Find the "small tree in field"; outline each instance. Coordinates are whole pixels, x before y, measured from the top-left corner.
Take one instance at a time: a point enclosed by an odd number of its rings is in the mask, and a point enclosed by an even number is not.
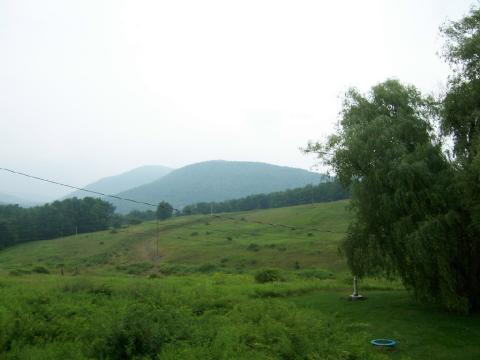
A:
[[[158,206],[156,212],[157,219],[162,220],[168,219],[168,218],[172,217],[173,211],[173,207],[168,202],[162,201]]]

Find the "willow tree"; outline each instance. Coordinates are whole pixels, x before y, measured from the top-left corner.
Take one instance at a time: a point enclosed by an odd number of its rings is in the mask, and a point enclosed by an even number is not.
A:
[[[434,130],[437,112],[431,101],[412,86],[406,86],[395,80],[389,80],[376,86],[367,94],[362,94],[353,89],[346,94],[337,131],[323,143],[310,144],[307,151],[317,153],[322,160],[333,168],[340,182],[351,189],[351,205],[354,215],[342,247],[352,272],[358,276],[381,275],[389,277],[400,277],[404,283],[420,299],[439,302],[449,308],[457,310],[469,310],[474,304],[474,297],[470,288],[466,285],[469,281],[467,273],[472,260],[463,250],[466,239],[460,203],[461,194],[455,184],[455,168],[442,151],[441,143]]]
[[[480,308],[480,10],[474,7],[469,14],[459,21],[446,24],[441,31],[446,37],[444,57],[452,66],[454,73],[449,79],[447,93],[441,103],[434,103],[412,86],[406,86],[395,80],[389,80],[372,88],[368,94],[362,94],[353,89],[346,94],[337,131],[323,143],[310,144],[306,151],[317,153],[320,159],[332,167],[342,184],[351,188],[352,197],[351,204],[354,215],[342,247],[353,274],[361,276],[374,274],[401,278],[403,282],[419,299],[438,302],[450,310],[467,311]],[[443,139],[452,139],[451,151],[442,152]]]
[[[453,153],[452,162],[455,168],[455,181],[457,190],[460,194],[460,206],[463,226],[461,246],[460,250],[464,259],[459,269],[467,280],[462,290],[469,293],[472,306],[480,308],[480,177],[480,8],[472,8],[469,14],[459,21],[449,23],[443,27],[442,31],[446,39],[444,51],[444,57],[454,70],[453,74],[449,80],[447,93],[442,104],[441,128],[446,136],[450,136],[453,140]]]

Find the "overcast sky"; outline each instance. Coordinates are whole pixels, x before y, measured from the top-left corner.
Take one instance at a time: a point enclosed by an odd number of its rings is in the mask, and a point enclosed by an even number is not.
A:
[[[321,139],[331,132],[336,121],[342,95],[350,85],[365,90],[390,76],[412,84],[427,92],[440,92],[450,71],[438,56],[442,43],[438,27],[448,19],[459,19],[477,2],[467,0],[262,1],[243,1],[49,0],[0,0],[0,166],[80,185],[142,165],[159,164],[176,168],[195,162],[214,159],[259,161],[309,169],[315,162],[297,149],[311,140]],[[65,189],[33,184],[8,174],[0,174],[0,192],[26,194],[42,192],[50,197],[66,193]]]

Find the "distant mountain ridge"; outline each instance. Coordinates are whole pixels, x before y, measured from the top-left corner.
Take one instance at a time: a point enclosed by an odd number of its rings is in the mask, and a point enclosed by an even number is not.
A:
[[[89,190],[110,194],[114,194],[149,183],[158,179],[159,179],[172,171],[172,169],[164,166],[156,165],[152,165],[148,166],[142,166],[120,174],[106,177],[83,187]],[[83,191],[75,191],[64,197],[69,198],[73,197],[82,198],[93,195]]]
[[[28,207],[33,206],[38,204],[36,202],[25,199],[18,196],[4,193],[0,193],[0,205],[5,205],[14,204],[24,207]]]
[[[115,194],[121,197],[131,198],[140,201],[155,203],[162,201],[167,201],[177,208],[181,208],[189,204],[206,201],[223,201],[255,194],[268,193],[295,188],[326,181],[328,177],[324,175],[311,172],[301,169],[256,162],[213,160],[189,165],[173,171],[159,179],[150,183]],[[108,198],[116,207],[118,212],[125,213],[135,209],[144,210],[149,207]]]

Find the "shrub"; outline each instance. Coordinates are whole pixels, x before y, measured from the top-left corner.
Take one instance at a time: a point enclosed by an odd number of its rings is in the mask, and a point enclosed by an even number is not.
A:
[[[179,340],[188,340],[192,331],[187,314],[182,310],[172,306],[163,306],[159,307],[142,304],[136,304],[129,307],[122,320],[114,325],[107,336],[106,343],[103,349],[98,349],[100,358],[125,359],[150,359],[157,358],[158,354],[162,352],[168,344],[174,343]]]
[[[14,276],[19,276],[29,274],[32,272],[24,269],[14,269],[9,272],[9,275]]]
[[[48,269],[42,266],[37,266],[32,269],[33,274],[34,273],[43,274],[48,274],[51,272]]]
[[[279,281],[283,280],[283,278],[279,272],[278,270],[268,269],[258,271],[255,275],[255,281],[258,283],[265,283],[270,282]]]
[[[105,284],[100,284],[102,285],[93,286],[89,291],[89,293],[96,295],[100,295],[111,296],[113,292],[113,290],[109,286]]]
[[[334,278],[334,276],[332,272],[326,270],[320,269],[309,269],[307,270],[302,270],[297,272],[297,275],[303,278],[308,279],[319,279],[321,280]],[[351,278],[348,278],[348,284],[350,285],[352,281]]]
[[[260,250],[260,246],[259,245],[255,243],[251,243],[247,248],[247,250],[257,252]]]
[[[83,292],[90,292],[93,287],[94,287],[93,283],[90,279],[82,277],[80,277],[76,279],[67,283],[63,286],[63,291],[66,292],[74,293]]]
[[[150,263],[146,262],[141,262],[139,263],[135,263],[124,267],[124,271],[125,269],[128,274],[138,275],[142,274],[151,269],[155,266],[154,265]]]
[[[218,268],[215,265],[211,264],[203,264],[197,268],[197,271],[203,273],[208,273],[213,272]]]

